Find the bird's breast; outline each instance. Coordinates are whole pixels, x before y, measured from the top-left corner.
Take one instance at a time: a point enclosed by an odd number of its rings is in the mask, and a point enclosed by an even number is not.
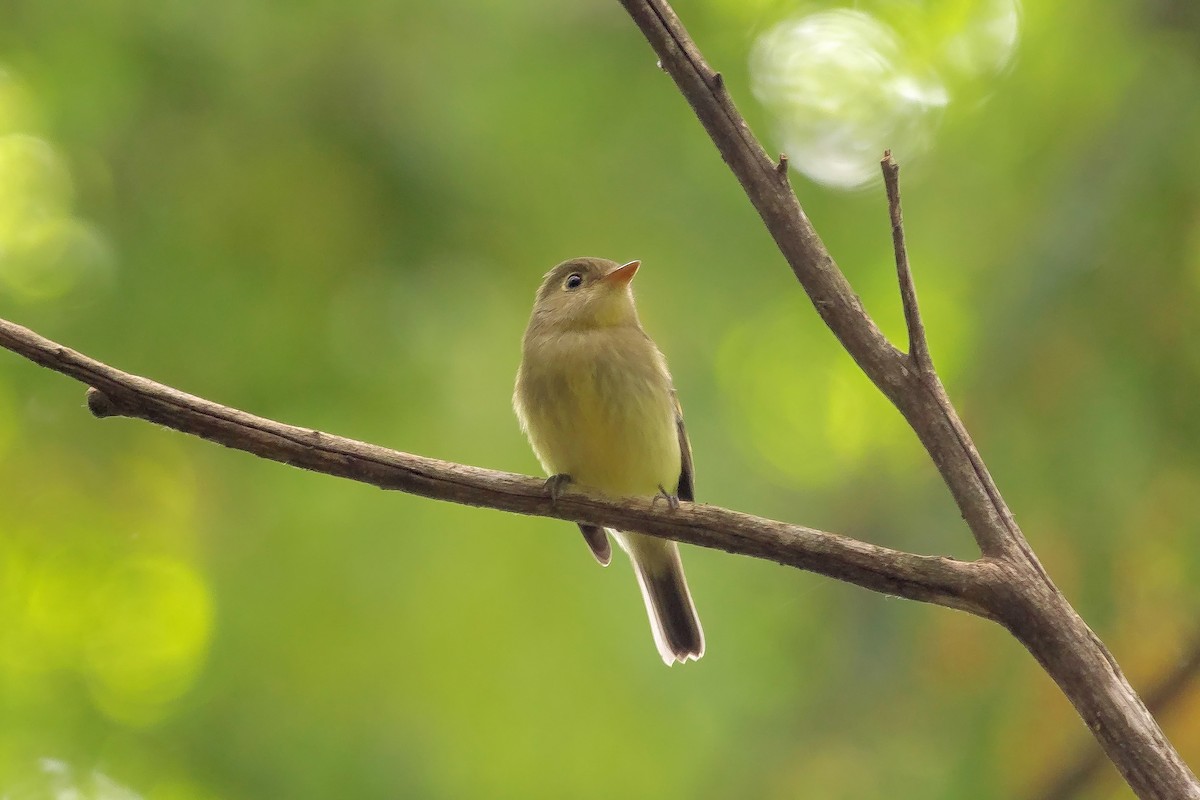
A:
[[[549,472],[570,474],[576,483],[615,495],[650,495],[661,487],[674,492],[680,471],[680,451],[670,392],[670,379],[659,352],[639,330],[637,338],[592,334],[577,341],[559,341],[553,346],[527,350],[518,381],[517,406],[535,450]]]

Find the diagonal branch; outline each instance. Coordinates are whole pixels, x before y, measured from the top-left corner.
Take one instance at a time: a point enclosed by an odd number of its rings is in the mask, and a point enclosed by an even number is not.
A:
[[[116,369],[42,337],[18,325],[0,319],[0,346],[88,385],[88,407],[97,417],[124,416],[146,420],[265,458],[309,470],[431,498],[524,514],[556,518],[629,530],[767,560],[817,573],[882,593],[959,609],[993,619],[994,613],[983,604],[988,583],[1000,575],[986,562],[968,562],[901,552],[830,533],[701,504],[682,502],[674,512],[638,498],[603,498],[567,490],[552,502],[541,479],[422,457],[255,416]]]
[[[1095,746],[1095,742],[1084,742],[1077,752],[1063,763],[1032,796],[1036,800],[1070,800],[1081,795],[1091,782],[1099,776],[1107,763],[1104,752]],[[1158,717],[1170,712],[1172,708],[1193,684],[1200,673],[1200,636],[1194,636],[1182,657],[1152,685],[1145,689],[1146,705]]]
[[[709,67],[666,0],[619,0],[656,53],[743,188],[821,317],[866,375],[899,410],[922,443],[948,487],[985,559],[1006,575],[992,603],[1006,628],[1026,647],[1071,702],[1133,790],[1142,798],[1200,798],[1200,784],[1170,743],[1122,673],[1114,658],[1054,585],[1021,532],[933,368],[913,370],[914,361],[889,343],[864,310],[804,213],[782,170],[768,157],[736,109],[719,75]],[[919,318],[914,296],[904,299],[910,334]],[[906,270],[900,268],[903,289]]]
[[[931,402],[930,392],[910,367],[909,359],[889,342],[865,310],[802,209],[785,173],[766,153],[735,106],[719,74],[707,64],[666,0],[619,0],[641,30],[743,188],[822,319],[867,376],[902,413],[933,457],[983,554],[993,556],[1015,548],[1019,531],[951,405]]]

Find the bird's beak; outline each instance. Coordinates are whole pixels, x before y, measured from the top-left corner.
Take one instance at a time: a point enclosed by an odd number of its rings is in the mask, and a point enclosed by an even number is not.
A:
[[[618,267],[605,275],[602,279],[605,283],[615,285],[628,285],[633,278],[639,267],[641,261],[635,260]]]

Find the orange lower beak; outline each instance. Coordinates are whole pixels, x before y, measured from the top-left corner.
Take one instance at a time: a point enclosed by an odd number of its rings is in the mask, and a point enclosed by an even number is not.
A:
[[[607,283],[621,285],[626,285],[632,280],[640,265],[640,261],[635,260],[618,267],[605,275],[602,280]]]

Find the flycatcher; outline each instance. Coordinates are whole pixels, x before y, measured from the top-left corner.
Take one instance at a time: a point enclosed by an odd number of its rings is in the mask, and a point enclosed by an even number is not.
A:
[[[693,499],[693,472],[691,452],[679,404],[664,356],[640,326],[630,283],[640,264],[636,260],[623,265],[600,258],[575,258],[556,265],[542,281],[524,337],[522,359],[517,376],[513,405],[522,427],[542,465],[551,476],[546,485],[555,496],[567,483],[608,496],[666,496],[669,502]],[[699,659],[705,651],[703,632],[683,573],[678,547],[674,541],[580,524],[584,538],[600,565],[611,562],[610,532],[630,557],[644,599],[658,651],[666,664]]]

